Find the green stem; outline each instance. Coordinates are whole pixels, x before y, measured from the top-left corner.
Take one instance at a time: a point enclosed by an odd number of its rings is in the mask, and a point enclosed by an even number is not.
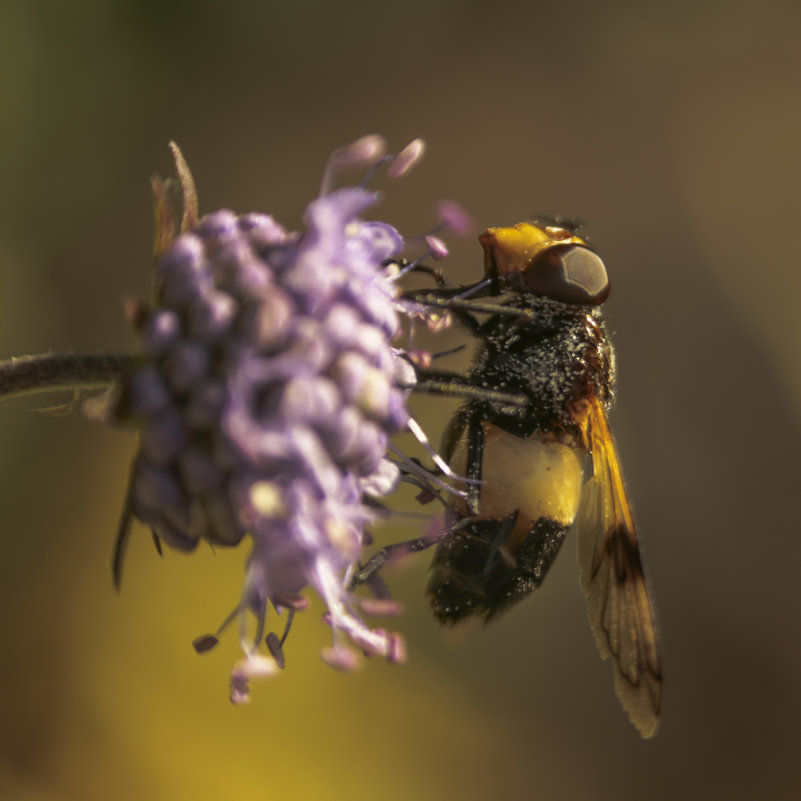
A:
[[[0,401],[22,396],[56,391],[90,389],[105,389],[118,380],[134,360],[133,356],[125,354],[99,353],[77,353],[73,354],[48,354],[19,357],[0,362]]]

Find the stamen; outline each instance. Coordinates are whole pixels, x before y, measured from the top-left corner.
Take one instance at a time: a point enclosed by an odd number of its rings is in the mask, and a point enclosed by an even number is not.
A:
[[[385,164],[389,164],[388,171],[388,176],[393,179],[403,177],[421,159],[425,149],[425,145],[423,139],[415,139],[396,155],[386,155],[375,160],[369,167],[360,185],[363,189],[369,185],[379,168]]]
[[[370,629],[349,610],[344,603],[346,596],[342,591],[342,585],[325,561],[321,559],[316,562],[317,583],[321,595],[325,601],[329,611],[322,617],[332,628],[336,644],[337,631],[343,631],[353,643],[370,655],[389,656],[391,643],[386,631],[382,629]],[[349,664],[348,657],[344,657],[345,662],[341,663],[334,652],[342,648],[335,644],[334,649],[325,649],[323,659],[327,662],[329,657],[334,661],[328,663],[335,667],[341,664]]]
[[[417,138],[404,147],[394,159],[388,168],[387,173],[388,177],[395,179],[405,176],[422,158],[425,152],[426,146],[423,139]]]
[[[445,258],[449,252],[444,242],[435,236],[428,234],[423,238],[428,248],[423,254],[414,260],[408,262],[400,268],[397,262],[392,262],[393,270],[387,273],[389,280],[396,281],[413,271],[418,270],[422,267],[429,273],[430,268],[425,268],[422,262],[429,257],[438,260]]]
[[[280,614],[283,609],[288,609],[293,612],[303,611],[309,607],[309,600],[305,596],[299,595],[292,595],[280,594],[272,597],[272,601],[275,609]]]
[[[384,617],[393,616],[397,616],[403,613],[403,605],[397,601],[387,598],[365,598],[360,600],[360,608],[364,614],[372,616],[380,616]]]
[[[278,636],[275,633],[271,632],[267,635],[265,642],[270,653],[279,669],[283,670],[285,667],[285,658],[282,646],[283,638],[279,640]]]
[[[322,197],[328,195],[332,190],[336,173],[348,168],[369,164],[381,159],[386,150],[386,141],[379,135],[369,135],[358,139],[349,145],[333,152],[330,157],[324,171],[319,196]]]
[[[390,445],[390,449],[398,459],[403,475],[402,480],[406,483],[410,483],[423,489],[433,492],[438,499],[440,496],[433,487],[438,487],[443,490],[459,497],[467,497],[467,492],[453,487],[440,479],[413,459],[409,457],[393,445]],[[454,479],[464,482],[469,483],[467,479],[454,475]],[[414,477],[417,481],[408,481],[409,476]]]
[[[452,479],[463,481],[463,479],[453,472],[448,464],[442,458],[432,446],[421,426],[416,421],[416,420],[410,416],[407,422],[407,427],[426,451],[434,463],[442,472],[445,475]]]
[[[229,625],[236,619],[240,612],[240,607],[236,606],[229,614],[220,625],[214,634],[204,634],[194,639],[192,644],[197,653],[201,654],[207,652],[213,648],[218,644],[220,636]]]
[[[354,650],[342,645],[332,646],[322,649],[320,655],[323,661],[330,667],[346,672],[352,672],[359,667],[359,659],[358,654]]]
[[[426,318],[426,327],[429,332],[433,334],[440,333],[452,327],[453,323],[453,316],[446,308],[444,311],[430,312]]]
[[[471,286],[464,292],[454,296],[453,300],[461,300],[466,299],[480,291],[491,286],[493,282],[491,278],[487,278]]]
[[[425,241],[429,248],[429,252],[434,260],[440,260],[446,258],[449,252],[447,247],[443,241],[437,237],[432,235],[425,236]]]
[[[421,492],[414,499],[421,505],[426,505],[431,502],[439,496],[433,494],[429,488],[422,488]]]
[[[245,656],[255,656],[257,650],[264,638],[265,620],[267,616],[267,603],[268,599],[263,590],[263,575],[252,555],[248,570],[248,574],[239,604],[234,615],[239,617],[239,643]],[[247,630],[248,618],[248,611],[252,612],[256,620],[256,633],[252,639],[248,638]]]
[[[272,658],[260,655],[249,655],[235,664],[231,674],[230,693],[231,703],[238,704],[248,703],[250,699],[249,682],[251,678],[265,678],[275,675],[278,671],[278,666]]]
[[[290,608],[288,612],[288,617],[286,625],[279,643],[282,647],[288,636],[294,617],[295,611]]]
[[[203,654],[213,649],[219,642],[218,638],[212,634],[205,634],[194,639],[192,643],[193,647],[198,654]]]
[[[436,208],[436,214],[442,225],[463,236],[470,234],[475,226],[473,220],[465,209],[457,203],[447,200],[442,200],[437,203]]]
[[[413,365],[425,369],[430,368],[434,357],[429,350],[417,350],[407,350],[405,355],[406,355]]]
[[[389,652],[386,659],[392,664],[400,664],[406,661],[407,652],[406,647],[405,640],[402,635],[396,632],[390,632],[388,636],[390,641]]]
[[[250,650],[251,655],[255,653],[260,645],[264,636],[266,617],[266,599],[263,600],[258,608],[253,610],[255,614],[257,622],[256,629]]]

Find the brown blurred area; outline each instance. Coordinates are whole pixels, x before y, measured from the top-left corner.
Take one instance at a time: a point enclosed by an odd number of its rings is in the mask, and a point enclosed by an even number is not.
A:
[[[255,688],[253,704],[237,709],[227,701],[227,671],[238,653],[235,632],[204,659],[190,649],[192,637],[215,628],[238,598],[245,551],[156,556],[146,531],[137,528],[121,595],[112,591],[108,561],[135,439],[72,417],[39,416],[18,400],[0,407],[0,604],[4,621],[0,661],[0,797],[11,800],[110,799],[554,799],[797,798],[801,789],[801,594],[798,577],[801,560],[801,379],[797,309],[801,286],[797,229],[801,202],[801,7],[791,2],[634,3],[412,2],[394,4],[157,0],[9,3],[0,9],[0,358],[49,350],[129,348],[133,341],[120,310],[124,297],[148,293],[152,229],[148,178],[172,172],[166,142],[178,140],[196,176],[202,209],[263,210],[296,227],[330,151],[365,133],[382,132],[396,149],[420,135],[430,146],[424,165],[387,191],[380,214],[409,235],[426,229],[442,196],[464,203],[482,228],[542,215],[577,217],[605,259],[614,283],[606,314],[619,352],[619,400],[614,422],[661,622],[666,676],[663,726],[654,741],[642,742],[614,699],[610,666],[599,662],[585,618],[571,541],[538,594],[486,629],[442,633],[429,618],[423,597],[427,556],[389,574],[390,585],[408,609],[397,625],[407,634],[410,658],[403,668],[372,662],[357,677],[334,674],[316,656],[328,636],[314,609],[295,624],[285,674]],[[478,244],[472,239],[454,244],[446,271],[457,280],[472,281],[482,268]],[[415,406],[435,439],[452,404],[424,397]],[[377,534],[388,540],[409,537],[410,523],[400,520]]]

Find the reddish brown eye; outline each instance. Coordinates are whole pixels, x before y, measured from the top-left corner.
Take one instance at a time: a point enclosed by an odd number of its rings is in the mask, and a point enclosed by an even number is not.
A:
[[[570,304],[598,305],[604,302],[609,293],[610,285],[605,266],[599,256],[587,248],[580,245],[571,244],[551,247],[537,255],[522,275],[523,282],[527,289],[551,299]]]

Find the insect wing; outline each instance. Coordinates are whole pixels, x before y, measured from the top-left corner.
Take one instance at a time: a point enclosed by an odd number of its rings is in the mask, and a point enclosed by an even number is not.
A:
[[[584,484],[575,526],[577,536],[581,583],[586,597],[589,621],[602,658],[614,657],[615,692],[632,722],[645,738],[651,737],[658,727],[661,705],[662,675],[653,607],[644,575],[633,518],[626,494],[619,462],[602,402],[594,395],[582,404],[578,418],[584,442],[591,456],[592,474]]]

